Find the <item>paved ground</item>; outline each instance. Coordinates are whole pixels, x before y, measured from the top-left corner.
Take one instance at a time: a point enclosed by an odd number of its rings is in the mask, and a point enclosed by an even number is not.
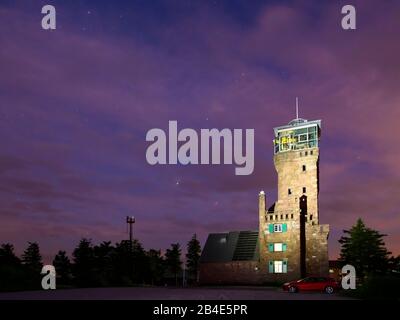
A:
[[[81,300],[185,300],[275,300],[334,300],[349,299],[338,294],[334,294],[330,295],[322,293],[299,293],[291,294],[283,291],[279,288],[267,287],[211,287],[189,288],[158,288],[154,287],[150,288],[136,287],[132,288],[98,288],[76,289],[68,289],[18,292],[8,293],[0,293],[0,300],[12,300],[16,299],[31,300],[66,300],[70,299]]]

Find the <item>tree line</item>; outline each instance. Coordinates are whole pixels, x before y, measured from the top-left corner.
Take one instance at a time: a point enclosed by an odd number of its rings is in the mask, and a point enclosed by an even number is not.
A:
[[[187,284],[197,285],[201,247],[195,233],[187,244],[186,262],[185,269],[182,262],[182,251],[179,243],[174,243],[162,254],[160,250],[151,249],[146,251],[138,240],[129,241],[124,240],[114,245],[108,240],[94,245],[91,240],[83,238],[72,252],[71,261],[65,251],[60,251],[55,255],[53,262],[57,275],[57,287],[91,287],[114,286],[155,285],[182,285],[184,278]],[[355,267],[359,283],[364,285],[362,289],[377,292],[381,290],[386,294],[397,296],[400,285],[400,256],[395,257],[387,250],[383,239],[386,235],[368,227],[359,219],[349,230],[343,230],[344,234],[339,240],[341,247],[339,262],[343,265],[350,264]],[[17,257],[12,244],[8,243],[0,245],[0,291],[20,290],[40,289],[41,277],[40,273],[43,265],[38,243],[30,242],[21,257]],[[396,288],[391,291],[387,288]]]
[[[83,287],[120,286],[149,285],[181,285],[184,280],[188,284],[196,284],[198,279],[198,272],[201,247],[195,233],[187,244],[186,262],[185,269],[182,260],[182,251],[179,243],[173,243],[162,255],[161,250],[150,249],[146,251],[138,240],[124,240],[114,245],[108,240],[95,245],[90,239],[82,238],[72,253],[72,262],[65,251],[58,251],[54,258],[52,263],[56,270],[57,278],[57,287],[67,287],[71,286]],[[20,258],[16,256],[13,245],[9,243],[1,244],[0,249],[0,290],[8,291],[17,290],[40,289],[41,277],[40,273],[43,265],[39,244],[35,242],[30,242]]]

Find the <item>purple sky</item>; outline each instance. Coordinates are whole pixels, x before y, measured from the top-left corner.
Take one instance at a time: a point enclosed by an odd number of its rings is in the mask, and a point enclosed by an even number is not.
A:
[[[81,237],[90,237],[95,242],[106,240],[119,241],[126,238],[125,215],[136,216],[135,235],[148,248],[167,248],[173,241],[185,245],[193,233],[197,233],[203,244],[208,233],[258,228],[258,191],[266,190],[269,205],[276,199],[276,176],[272,160],[273,127],[286,124],[295,117],[294,106],[295,97],[300,96],[300,116],[310,120],[322,119],[320,190],[320,220],[331,225],[330,256],[335,258],[339,251],[338,239],[343,228],[349,228],[360,216],[371,227],[389,235],[386,240],[388,248],[396,254],[400,254],[400,124],[400,1],[351,1],[357,10],[357,31],[343,31],[340,26],[342,1],[253,1],[170,1],[73,1],[52,1],[57,10],[57,31],[45,31],[40,28],[42,0],[29,5],[24,1],[1,1],[0,11],[0,242],[13,242],[19,254],[29,241],[38,241],[47,259],[60,249],[71,251]],[[149,166],[145,157],[147,131],[157,127],[167,129],[169,120],[178,120],[178,128],[255,128],[255,170],[251,176],[234,176],[234,166]]]

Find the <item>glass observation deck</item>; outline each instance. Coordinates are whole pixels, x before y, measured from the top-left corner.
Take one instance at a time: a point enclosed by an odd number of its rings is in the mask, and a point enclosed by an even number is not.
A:
[[[305,149],[318,147],[320,137],[321,127],[321,120],[307,121],[309,120],[298,118],[291,121],[288,125],[274,128],[275,139],[274,140],[274,153],[286,152],[288,151]]]

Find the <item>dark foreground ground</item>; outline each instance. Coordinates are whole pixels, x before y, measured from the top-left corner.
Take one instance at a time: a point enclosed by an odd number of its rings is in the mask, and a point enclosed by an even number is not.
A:
[[[129,288],[101,288],[67,289],[19,292],[5,293],[0,293],[0,300],[75,300],[179,300],[335,300],[350,299],[337,293],[330,295],[322,293],[312,292],[291,294],[283,291],[279,288],[269,287],[211,287],[189,288],[169,288],[151,287],[147,288],[139,287],[131,287]]]

